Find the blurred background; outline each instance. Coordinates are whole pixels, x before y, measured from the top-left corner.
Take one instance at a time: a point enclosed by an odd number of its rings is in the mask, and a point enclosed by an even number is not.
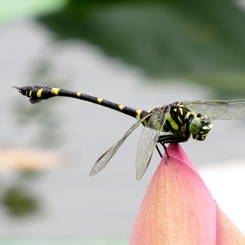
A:
[[[94,177],[89,177],[89,173],[95,161],[125,133],[135,120],[119,113],[90,103],[64,98],[58,98],[33,105],[25,98],[17,93],[11,86],[40,85],[53,86],[86,93],[130,106],[134,108],[147,109],[177,101],[197,99],[224,99],[245,98],[245,0],[224,0],[220,1],[204,0],[121,1],[35,0],[0,0],[0,53],[1,107],[0,188],[0,244],[128,244],[136,216],[145,192],[160,159],[156,151],[146,173],[140,182],[135,181],[135,168],[134,164],[138,141],[142,127],[138,128],[126,141],[104,170]],[[241,231],[245,233],[245,203],[244,190],[245,163],[244,142],[245,134],[244,119],[235,121],[216,121],[212,130],[206,141],[202,142],[189,141],[182,146],[203,177],[215,199],[221,207]]]

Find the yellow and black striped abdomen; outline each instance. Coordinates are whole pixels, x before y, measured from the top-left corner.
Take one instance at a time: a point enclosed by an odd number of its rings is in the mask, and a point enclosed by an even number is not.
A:
[[[48,99],[56,96],[67,97],[78,99],[86,101],[106,107],[123,113],[130,116],[134,117],[139,120],[140,119],[146,116],[150,112],[148,112],[144,110],[136,109],[109,101],[104,99],[100,97],[96,97],[80,92],[75,92],[63,89],[58,88],[54,88],[43,86],[45,87],[37,86],[28,86],[24,87],[16,87],[14,88],[18,89],[21,94],[26,96],[30,98],[30,102],[34,104],[39,102],[42,100],[46,100]]]

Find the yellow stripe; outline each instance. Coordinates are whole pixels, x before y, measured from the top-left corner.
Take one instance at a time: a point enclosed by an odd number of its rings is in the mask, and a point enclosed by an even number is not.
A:
[[[180,106],[179,108],[179,111],[182,116],[183,114],[183,110]]]
[[[28,92],[27,90],[26,94],[28,97],[32,97],[32,90]]]
[[[77,92],[77,97],[81,97],[79,96],[83,93],[80,92]]]
[[[193,112],[187,112],[186,116],[185,114],[185,119],[188,119],[191,115],[195,117],[197,115]]]
[[[39,89],[37,92],[37,97],[40,98],[41,98],[43,89]]]
[[[98,97],[97,100],[100,104],[103,100],[103,99]]]
[[[170,121],[171,126],[174,130],[178,130],[179,126],[178,128],[178,124],[175,124],[177,123],[173,120]]]
[[[178,130],[179,126],[178,128],[178,125],[173,119],[170,114],[169,112],[167,119],[167,120],[170,124],[171,126],[174,130]]]
[[[119,109],[122,110],[123,110],[125,106],[123,105],[118,105]]]
[[[142,110],[136,110],[136,117],[139,121],[142,111]]]
[[[51,93],[57,95],[59,94],[60,89],[58,88],[52,88],[52,89]]]

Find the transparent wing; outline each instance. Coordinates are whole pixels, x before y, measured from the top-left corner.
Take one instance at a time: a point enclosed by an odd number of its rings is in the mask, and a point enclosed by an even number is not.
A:
[[[109,149],[97,160],[92,169],[90,173],[90,176],[92,176],[96,174],[104,168],[105,168],[108,163],[110,160],[120,147],[128,136],[146,119],[151,116],[151,114],[150,112],[147,116],[141,119],[136,123],[125,133],[121,139],[117,142]]]
[[[156,145],[160,134],[160,130],[153,129],[148,127],[144,127],[140,137],[138,147],[136,159],[136,180],[140,180],[148,167],[153,154],[154,149]]]
[[[197,113],[203,114],[208,116],[211,120],[219,119],[223,120],[234,119],[240,119],[245,118],[245,99],[241,99],[242,100],[198,100],[188,101],[182,102],[185,106]]]
[[[169,111],[169,107],[158,107],[160,108],[155,108],[155,109],[152,115],[148,120],[147,125],[147,127],[144,127],[139,140],[137,153],[136,158],[136,179],[139,180],[141,179],[149,165],[151,159],[153,154],[153,152],[159,138],[160,132],[161,132],[166,120],[166,116],[168,111]]]

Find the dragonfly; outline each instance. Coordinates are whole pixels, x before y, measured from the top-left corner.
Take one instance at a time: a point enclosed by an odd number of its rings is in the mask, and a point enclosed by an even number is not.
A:
[[[59,88],[53,88],[45,86],[33,86],[28,86],[20,87],[14,86],[22,95],[27,96],[33,105],[43,100],[59,96],[64,97],[68,97],[90,102],[115,110],[137,119],[137,122],[131,126],[123,136],[103,154],[99,158],[94,165],[90,173],[91,177],[105,168],[110,160],[130,134],[142,123],[144,127],[140,136],[136,157],[136,179],[140,180],[146,171],[151,160],[155,147],[162,158],[162,154],[157,145],[159,142],[163,147],[168,157],[166,145],[164,144],[185,142],[192,138],[201,141],[205,140],[209,132],[212,128],[212,121],[217,119],[224,120],[245,118],[245,99],[231,100],[193,100],[180,102],[176,102],[166,105],[158,106],[150,110],[135,109],[121,104],[118,104],[102,98],[93,96],[80,92],[76,92]]]

